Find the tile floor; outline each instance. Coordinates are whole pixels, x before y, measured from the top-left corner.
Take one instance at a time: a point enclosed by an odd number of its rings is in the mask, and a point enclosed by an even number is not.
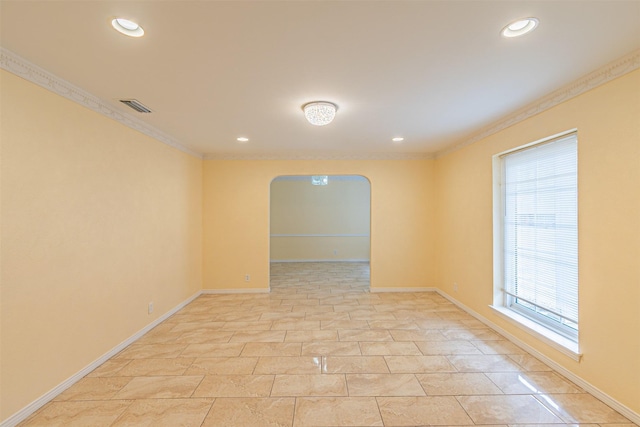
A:
[[[490,426],[561,424],[607,425],[611,427],[635,426],[634,424],[435,293],[368,293],[369,267],[364,263],[272,263],[271,294],[203,295],[87,376],[24,422],[23,426],[253,426],[459,426],[481,424]]]

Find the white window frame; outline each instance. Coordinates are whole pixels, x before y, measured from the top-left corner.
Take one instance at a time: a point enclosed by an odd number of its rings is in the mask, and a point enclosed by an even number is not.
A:
[[[567,355],[575,360],[579,361],[581,357],[579,346],[579,334],[574,335],[565,333],[549,323],[543,316],[525,315],[521,312],[510,307],[510,301],[511,297],[504,292],[504,213],[504,197],[502,183],[504,172],[504,157],[512,153],[561,139],[577,133],[577,129],[572,129],[493,155],[493,242],[494,276],[493,303],[490,307],[507,320]]]

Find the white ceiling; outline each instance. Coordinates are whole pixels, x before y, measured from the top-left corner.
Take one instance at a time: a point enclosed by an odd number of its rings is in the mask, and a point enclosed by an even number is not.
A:
[[[1,1],[0,44],[5,48],[103,100],[122,112],[129,112],[193,150],[204,154],[275,155],[295,152],[372,153],[434,153],[465,140],[493,122],[600,67],[640,48],[640,0],[570,1],[267,1]],[[340,105],[335,122],[323,128],[306,123],[300,106],[312,100],[328,100]],[[516,19],[533,15],[541,21],[537,31],[518,39],[504,39],[498,34],[503,26]],[[110,28],[110,19],[117,16],[137,20],[147,33],[138,39],[123,36]],[[142,116],[116,101],[121,98],[136,98],[154,111]],[[251,138],[247,144],[236,143],[238,135]],[[395,135],[406,138],[400,145],[390,142]]]

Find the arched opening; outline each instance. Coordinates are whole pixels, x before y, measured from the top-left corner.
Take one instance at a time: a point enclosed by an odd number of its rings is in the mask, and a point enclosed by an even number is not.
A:
[[[370,291],[370,252],[371,185],[368,179],[360,175],[298,176],[279,176],[271,182],[270,197],[270,288],[296,284],[310,288],[322,285],[347,288],[355,290]]]

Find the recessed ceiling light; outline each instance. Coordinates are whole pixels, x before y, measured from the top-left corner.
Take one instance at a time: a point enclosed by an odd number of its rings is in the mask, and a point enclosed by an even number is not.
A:
[[[245,137],[239,137],[238,136],[237,141],[241,143],[245,143],[249,141],[249,138]]]
[[[523,18],[512,22],[502,29],[501,34],[503,37],[510,38],[521,36],[528,33],[532,31],[537,27],[539,23],[539,19],[532,17],[527,18]]]
[[[402,137],[395,137],[391,139],[393,140],[391,141],[396,142],[401,142],[405,139]]]
[[[338,106],[333,103],[325,101],[313,101],[302,106],[305,116],[309,123],[316,126],[323,126],[332,122],[335,117]]]
[[[133,21],[127,19],[121,18],[114,18],[111,22],[114,29],[123,34],[132,37],[140,37],[144,35],[144,31],[140,25]]]

